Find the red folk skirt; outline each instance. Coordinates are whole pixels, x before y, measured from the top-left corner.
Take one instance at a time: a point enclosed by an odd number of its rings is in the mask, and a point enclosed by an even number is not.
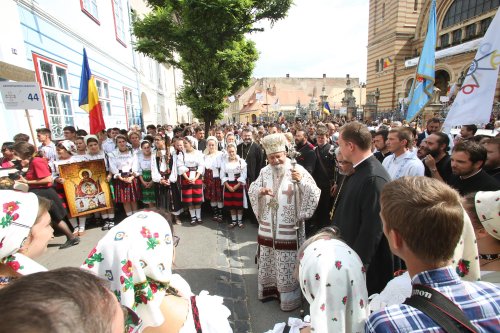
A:
[[[230,192],[225,186],[224,189],[224,208],[231,209],[243,209],[243,202],[244,190],[243,192],[244,187],[240,186],[236,191],[232,192]],[[233,181],[228,181],[227,184],[233,187],[238,184],[237,180]]]
[[[203,181],[199,178],[192,184],[187,180],[183,177],[181,177],[182,202],[188,204],[195,205],[203,203]]]
[[[214,178],[213,175],[213,171],[210,169],[206,169],[205,172],[204,176],[205,192],[205,198],[210,201],[213,202],[221,202],[223,201],[221,181],[219,177]]]
[[[127,183],[122,181],[118,179],[114,179],[115,202],[120,203],[135,202],[141,199],[141,191],[140,191],[137,178],[134,178],[132,183]]]

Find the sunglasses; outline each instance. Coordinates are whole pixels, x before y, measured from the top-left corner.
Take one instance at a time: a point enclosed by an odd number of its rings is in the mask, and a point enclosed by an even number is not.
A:
[[[136,333],[141,331],[142,327],[142,321],[137,314],[131,309],[126,306],[122,305],[121,306],[123,312],[124,318],[124,320],[125,332],[132,333]]]

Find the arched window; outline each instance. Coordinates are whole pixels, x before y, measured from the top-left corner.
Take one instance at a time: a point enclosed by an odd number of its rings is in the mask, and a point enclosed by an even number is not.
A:
[[[375,66],[376,68],[376,72],[379,72],[379,60],[376,60]]]
[[[383,71],[384,67],[384,59],[382,58],[381,57],[379,65],[380,71]]]
[[[385,18],[385,3],[383,3],[382,6],[382,18],[381,16],[382,22]]]
[[[444,18],[442,28],[444,29],[459,23],[476,16],[480,15],[496,8],[500,6],[500,0],[477,0],[473,1],[469,0],[456,0],[449,8]]]
[[[417,11],[418,9],[418,0],[415,0],[414,3],[414,11]]]

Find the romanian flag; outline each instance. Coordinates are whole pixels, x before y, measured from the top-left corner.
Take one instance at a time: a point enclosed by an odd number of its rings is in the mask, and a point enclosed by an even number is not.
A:
[[[85,48],[83,50],[83,60],[80,86],[79,101],[79,106],[89,113],[90,134],[95,134],[106,129],[105,123],[103,117],[101,105],[99,101],[97,86],[89,68],[88,60]]]
[[[322,110],[324,114],[328,115],[331,114],[331,110],[329,106],[329,103],[327,102],[325,102],[323,106],[323,110]]]
[[[393,61],[391,57],[387,57],[389,58],[384,59],[383,66],[384,69],[388,67],[392,64]]]

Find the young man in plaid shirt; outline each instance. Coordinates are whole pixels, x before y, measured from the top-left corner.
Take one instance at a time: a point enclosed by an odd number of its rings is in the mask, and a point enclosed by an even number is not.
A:
[[[449,263],[459,239],[463,226],[463,211],[458,193],[445,184],[435,179],[424,177],[404,177],[385,185],[381,197],[381,216],[383,223],[383,229],[393,253],[403,259],[406,263],[413,285],[420,284],[434,289],[455,303],[464,313],[478,332],[498,332],[500,325],[500,288],[490,283],[482,282],[463,282]],[[365,327],[365,332],[445,332],[445,330],[424,313],[417,309],[405,304],[397,304],[373,313],[369,318]]]

